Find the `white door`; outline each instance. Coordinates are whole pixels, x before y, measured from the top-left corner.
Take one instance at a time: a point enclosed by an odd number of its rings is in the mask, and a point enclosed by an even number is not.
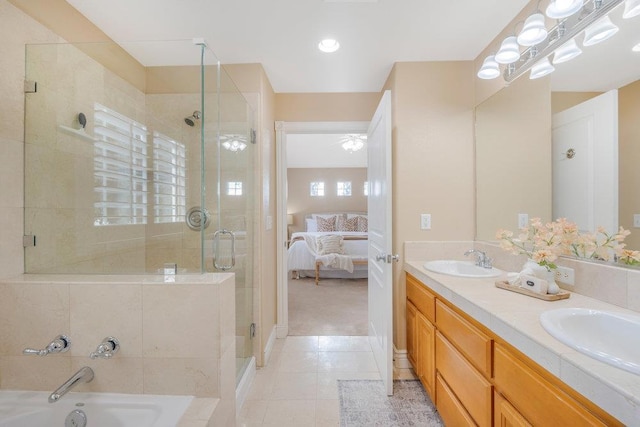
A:
[[[393,395],[393,349],[392,286],[392,261],[398,257],[392,255],[392,236],[391,232],[392,218],[391,145],[391,92],[385,91],[368,129],[368,181],[369,185],[368,208],[368,231],[369,235],[368,254],[368,305],[369,339],[377,365],[388,395]]]
[[[617,90],[613,90],[554,115],[553,120],[553,169],[553,219],[564,217],[576,223],[581,231],[592,232],[599,226],[603,226],[608,232],[616,232],[618,227],[618,101]]]

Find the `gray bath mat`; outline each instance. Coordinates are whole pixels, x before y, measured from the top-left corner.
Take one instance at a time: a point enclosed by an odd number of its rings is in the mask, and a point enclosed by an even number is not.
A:
[[[418,380],[394,380],[394,396],[387,396],[382,380],[338,380],[338,388],[340,404],[340,411],[341,427],[367,426],[392,427],[418,426],[423,427],[440,427],[444,425],[434,406]]]

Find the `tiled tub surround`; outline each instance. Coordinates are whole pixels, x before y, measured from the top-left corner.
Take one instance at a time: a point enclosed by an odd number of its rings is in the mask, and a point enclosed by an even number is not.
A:
[[[150,394],[192,395],[197,397],[187,414],[192,421],[200,419],[218,402],[211,422],[226,422],[235,418],[235,290],[234,275],[229,273],[176,275],[176,283],[165,283],[162,275],[106,276],[66,275],[24,275],[0,282],[0,379],[0,389],[53,391],[82,366],[89,366],[96,372],[93,382],[77,386],[77,391]],[[68,335],[72,342],[69,352],[42,357],[22,355],[24,347],[42,348],[60,333]],[[89,355],[106,336],[114,336],[120,340],[120,351],[111,359],[90,359]]]
[[[556,340],[543,329],[539,321],[539,315],[545,310],[568,307],[580,307],[625,312],[629,311],[614,305],[589,297],[575,293],[567,300],[551,302],[544,301],[496,288],[494,284],[495,279],[472,279],[455,277],[429,272],[422,267],[423,261],[405,261],[404,267],[406,271],[425,283],[436,292],[482,324],[574,389],[627,425],[640,425],[640,377],[587,357]]]

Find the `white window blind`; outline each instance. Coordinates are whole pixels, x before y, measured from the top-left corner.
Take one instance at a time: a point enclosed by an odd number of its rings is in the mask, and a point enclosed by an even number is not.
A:
[[[182,222],[186,213],[186,150],[185,145],[158,132],[153,133],[153,155],[154,207],[154,223],[162,223]]]
[[[148,159],[147,126],[97,103],[94,108],[94,131],[96,140],[94,144],[94,191],[96,199],[94,204],[95,212],[94,225],[112,225],[147,224],[147,202],[148,186],[147,173]]]

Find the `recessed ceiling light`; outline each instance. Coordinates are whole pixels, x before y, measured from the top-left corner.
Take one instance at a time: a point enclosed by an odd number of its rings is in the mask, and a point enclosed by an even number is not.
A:
[[[318,48],[323,52],[330,53],[337,51],[339,49],[340,45],[338,41],[334,39],[324,39],[318,44]]]
[[[640,43],[639,43],[634,46],[633,45],[632,51],[636,52],[640,52]]]

